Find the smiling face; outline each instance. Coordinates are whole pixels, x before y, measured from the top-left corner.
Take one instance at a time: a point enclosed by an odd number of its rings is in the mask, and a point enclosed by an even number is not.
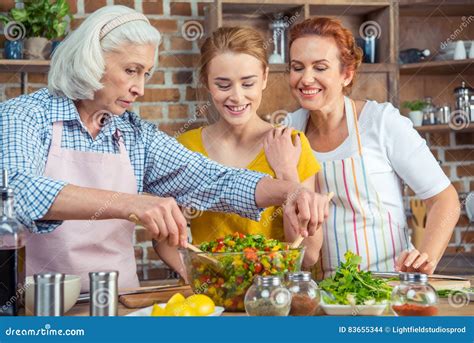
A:
[[[100,82],[105,86],[94,94],[94,103],[103,110],[119,115],[123,114],[133,103],[139,96],[143,96],[145,81],[150,76],[150,71],[154,65],[156,46],[152,44],[148,45],[126,45],[118,51],[105,53],[105,62],[106,66],[104,75]]]
[[[225,52],[217,55],[210,61],[207,72],[207,84],[214,104],[220,115],[221,119],[234,126],[238,126],[246,124],[252,117],[257,115],[256,112],[262,100],[262,92],[266,87],[268,71],[264,71],[261,61],[250,55],[242,53]]]
[[[333,38],[313,35],[301,37],[295,40],[292,45],[290,51],[290,85],[293,96],[295,97],[303,108],[313,111],[328,108],[343,95],[343,87],[349,84],[353,76],[353,73],[347,72],[343,72],[338,58],[339,50]]]

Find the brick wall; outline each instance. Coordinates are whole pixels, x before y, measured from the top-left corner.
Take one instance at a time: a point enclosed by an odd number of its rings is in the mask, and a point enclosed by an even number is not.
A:
[[[425,137],[434,155],[440,162],[443,169],[451,180],[454,186],[460,195],[460,201],[464,205],[467,193],[474,191],[474,132],[447,132],[445,133],[434,133],[426,134]],[[474,254],[474,224],[469,222],[465,211],[465,207],[463,206],[462,213],[448,247],[447,253],[465,253]],[[429,173],[429,169],[425,172]]]
[[[158,67],[153,77],[147,85],[145,95],[133,108],[145,119],[157,124],[164,131],[173,136],[190,128],[202,125],[204,119],[199,114],[196,84],[197,76],[194,66],[199,53],[198,48],[199,40],[194,40],[180,31],[185,25],[195,22],[203,26],[204,16],[204,6],[213,0],[202,1],[138,0],[69,0],[75,18],[71,28],[77,27],[88,14],[103,6],[117,4],[125,5],[144,13],[163,35]],[[459,192],[463,193],[474,189],[474,135],[471,133],[427,134],[428,140],[436,157],[441,160],[444,169],[453,181]],[[473,252],[474,229],[471,227],[467,232],[468,222],[464,213],[450,243],[449,251],[460,251]],[[143,228],[137,228],[135,240],[137,261],[141,264],[159,264],[159,261],[151,246],[150,238]],[[0,73],[0,101],[20,95],[19,75]],[[46,85],[46,74],[29,74],[30,92]],[[0,12],[6,11],[14,6],[14,0],[2,0],[0,4]],[[0,46],[3,46],[4,37],[0,35]]]

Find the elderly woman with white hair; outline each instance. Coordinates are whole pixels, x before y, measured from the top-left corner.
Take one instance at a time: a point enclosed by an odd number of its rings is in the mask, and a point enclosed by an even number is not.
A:
[[[160,35],[143,14],[122,6],[108,6],[93,13],[58,47],[52,59],[48,87],[0,104],[1,150],[0,161],[11,177],[10,182],[16,193],[16,209],[19,219],[29,230],[26,245],[27,275],[42,272],[59,272],[81,275],[82,291],[88,291],[88,272],[107,269],[119,270],[119,288],[138,287],[133,244],[134,221],[141,223],[159,243],[158,252],[176,268],[176,246],[187,244],[186,221],[178,205],[222,212],[233,212],[257,221],[263,207],[285,205],[285,214],[295,231],[303,236],[312,235],[328,213],[328,198],[302,188],[299,184],[273,179],[262,174],[246,170],[224,167],[184,148],[174,139],[161,132],[152,124],[141,120],[138,115],[128,110],[135,100],[144,94],[145,80],[150,77],[156,64]]]

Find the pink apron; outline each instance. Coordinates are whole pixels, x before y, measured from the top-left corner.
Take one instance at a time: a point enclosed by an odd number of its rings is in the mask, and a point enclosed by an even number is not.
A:
[[[119,270],[119,288],[129,288],[139,286],[137,275],[133,244],[134,224],[128,221],[119,219],[107,220],[100,220],[101,214],[114,200],[113,195],[110,199],[104,200],[104,205],[88,220],[70,220],[66,221],[52,232],[44,234],[28,234],[26,246],[27,266],[27,275],[44,272],[58,272],[77,275],[81,276],[81,292],[87,292],[89,288],[89,278],[88,273],[92,271]],[[52,141],[47,161],[44,176],[64,181],[77,186],[134,194],[138,193],[135,175],[121,136],[118,129],[114,136],[118,142],[120,154],[76,151],[71,149],[61,148],[61,140],[63,128],[63,122],[54,122],[53,127]]]
[[[345,96],[345,109],[348,131],[356,133],[350,136],[351,142],[357,146],[357,154],[344,159],[321,162],[322,169],[316,176],[316,191],[325,194],[333,191],[335,195],[331,202],[328,219],[323,225],[323,231],[324,239],[319,262],[315,266],[315,278],[320,280],[333,275],[341,262],[345,261],[344,253],[349,250],[361,256],[362,261],[359,267],[363,270],[380,271],[394,271],[396,259],[403,250],[413,248],[404,225],[395,221],[390,212],[380,200],[379,194],[373,185],[365,163],[358,124],[358,120],[355,103]]]

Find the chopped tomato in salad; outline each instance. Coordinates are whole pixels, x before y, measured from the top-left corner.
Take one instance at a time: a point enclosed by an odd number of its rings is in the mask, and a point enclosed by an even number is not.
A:
[[[202,259],[194,258],[190,261],[194,266],[192,276],[194,289],[197,289],[211,297],[217,305],[224,306],[227,310],[236,311],[244,311],[243,299],[247,290],[252,283],[255,275],[282,275],[287,272],[300,270],[304,250],[290,249],[289,244],[273,239],[267,239],[262,235],[247,235],[237,232],[210,242],[203,243],[198,247],[205,252],[214,253],[213,258],[217,259],[223,268],[217,271],[206,264]]]

